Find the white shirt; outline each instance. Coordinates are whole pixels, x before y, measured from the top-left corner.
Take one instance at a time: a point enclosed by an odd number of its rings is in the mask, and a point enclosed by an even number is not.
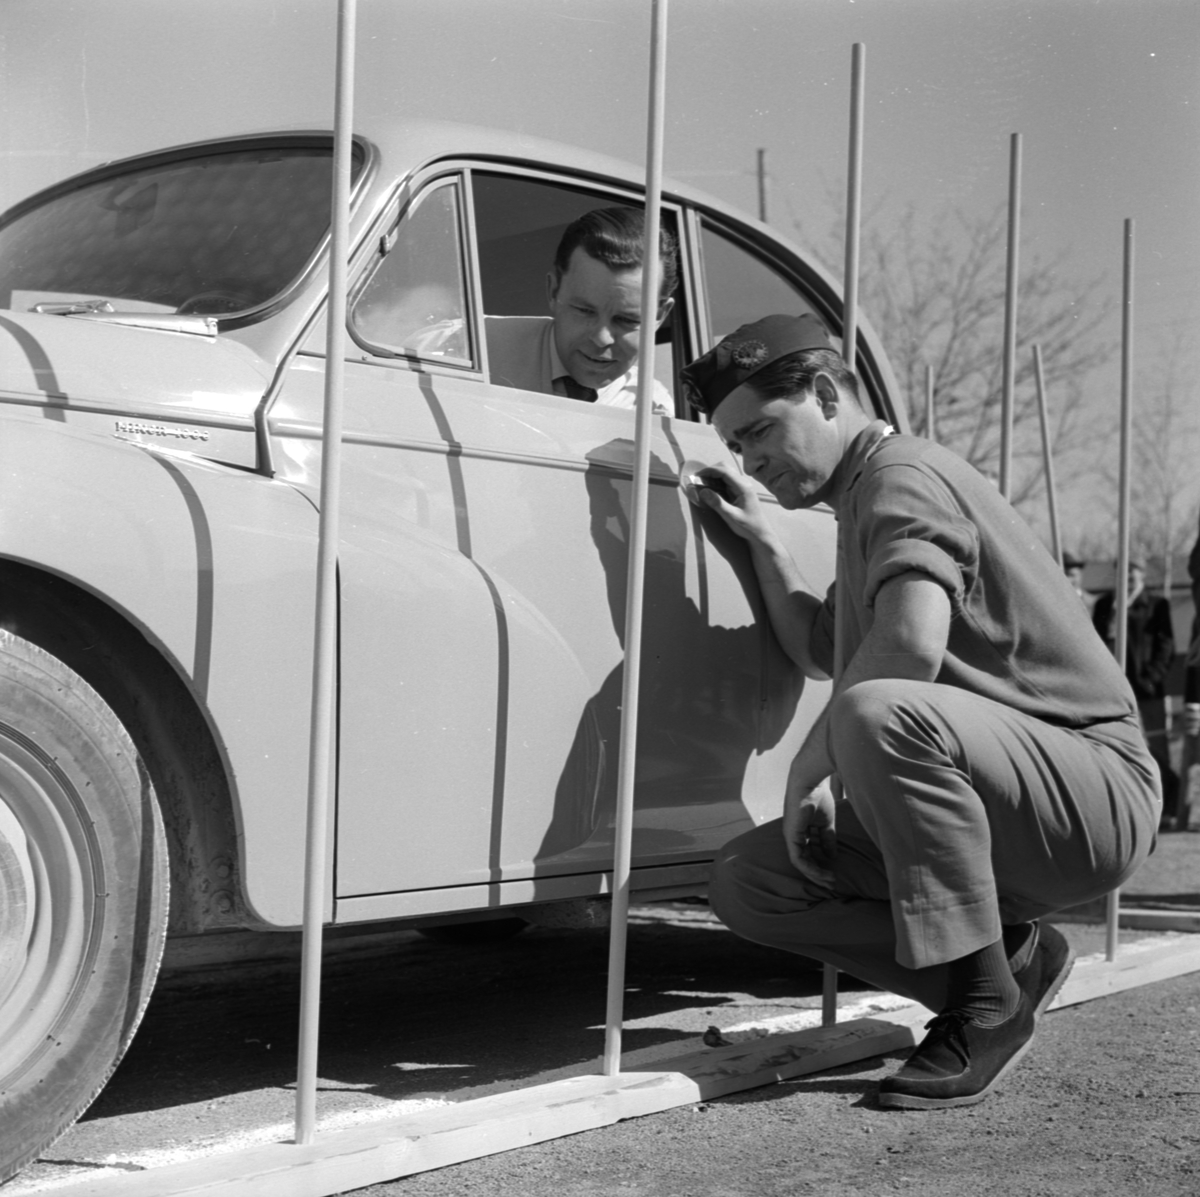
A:
[[[554,343],[552,318],[539,316],[486,316],[486,326],[490,379],[497,384],[547,394],[566,394],[558,380],[568,372],[562,363]],[[630,370],[598,390],[596,404],[635,409],[639,370],[635,363]],[[651,390],[653,412],[660,414],[674,414],[674,405],[670,392],[655,378]]]

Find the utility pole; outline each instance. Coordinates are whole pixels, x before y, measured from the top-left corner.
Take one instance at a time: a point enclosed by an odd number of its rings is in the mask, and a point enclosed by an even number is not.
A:
[[[762,222],[767,223],[767,195],[766,152],[765,148],[758,148],[757,153],[758,218]]]

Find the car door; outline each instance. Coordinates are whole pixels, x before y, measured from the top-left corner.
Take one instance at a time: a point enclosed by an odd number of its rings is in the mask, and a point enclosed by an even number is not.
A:
[[[373,917],[561,895],[563,883],[611,868],[634,412],[496,385],[488,379],[485,316],[540,314],[552,250],[565,224],[588,208],[639,201],[624,191],[525,168],[448,163],[412,181],[387,219],[352,292],[343,461],[338,799],[336,850],[338,917]],[[684,464],[727,456],[710,428],[681,412],[653,418],[643,659],[634,841],[635,867],[645,871],[701,863],[755,816],[762,759],[792,734],[800,680],[783,659],[765,620],[745,547],[719,521],[690,507],[678,483]],[[323,373],[322,347],[312,337],[293,363],[270,417],[280,471],[314,477]],[[700,351],[708,305],[688,248],[677,309],[659,347],[656,374],[673,388],[678,361]],[[683,233],[690,216],[669,204],[666,219]]]

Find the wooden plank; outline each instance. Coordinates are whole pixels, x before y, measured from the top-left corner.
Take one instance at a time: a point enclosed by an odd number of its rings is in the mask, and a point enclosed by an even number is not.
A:
[[[323,1135],[307,1146],[279,1143],[211,1156],[133,1174],[86,1178],[58,1190],[81,1197],[321,1197],[519,1147],[814,1072],[912,1046],[910,1029],[874,1019],[861,1020],[697,1052],[660,1062],[654,1071],[575,1077]]]
[[[749,1040],[714,1049],[708,1049],[663,1062],[660,1067],[687,1077],[696,1085],[698,1100],[707,1100],[761,1085],[829,1069],[869,1057],[911,1047],[914,1041],[908,1027],[871,1017],[784,1035],[768,1036],[758,1040]]]
[[[1158,941],[1150,940],[1121,946],[1116,960],[1108,961],[1099,956],[1078,961],[1062,991],[1048,1009],[1052,1010],[1115,994],[1130,989],[1194,972],[1200,971],[1200,943],[1189,937]]]
[[[1107,961],[1102,953],[1079,959],[1059,994],[1049,1006],[1048,1011],[1079,1004],[1159,981],[1200,971],[1200,937],[1187,937],[1147,940],[1121,946],[1116,961]],[[875,1014],[873,1018],[912,1028],[914,1032],[933,1015],[923,1007],[915,1005]]]

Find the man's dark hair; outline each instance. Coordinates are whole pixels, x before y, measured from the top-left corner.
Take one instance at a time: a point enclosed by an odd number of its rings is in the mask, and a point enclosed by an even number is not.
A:
[[[555,287],[568,270],[572,253],[579,248],[615,272],[643,267],[644,214],[642,210],[626,207],[613,207],[589,211],[571,223],[563,233],[554,258]],[[660,227],[659,243],[662,274],[660,289],[660,303],[672,293],[678,281],[678,251],[676,239],[663,223]]]
[[[839,353],[829,349],[807,349],[788,354],[765,366],[745,381],[762,401],[787,397],[810,390],[816,375],[823,372],[827,374],[862,407],[856,376],[846,365]]]

